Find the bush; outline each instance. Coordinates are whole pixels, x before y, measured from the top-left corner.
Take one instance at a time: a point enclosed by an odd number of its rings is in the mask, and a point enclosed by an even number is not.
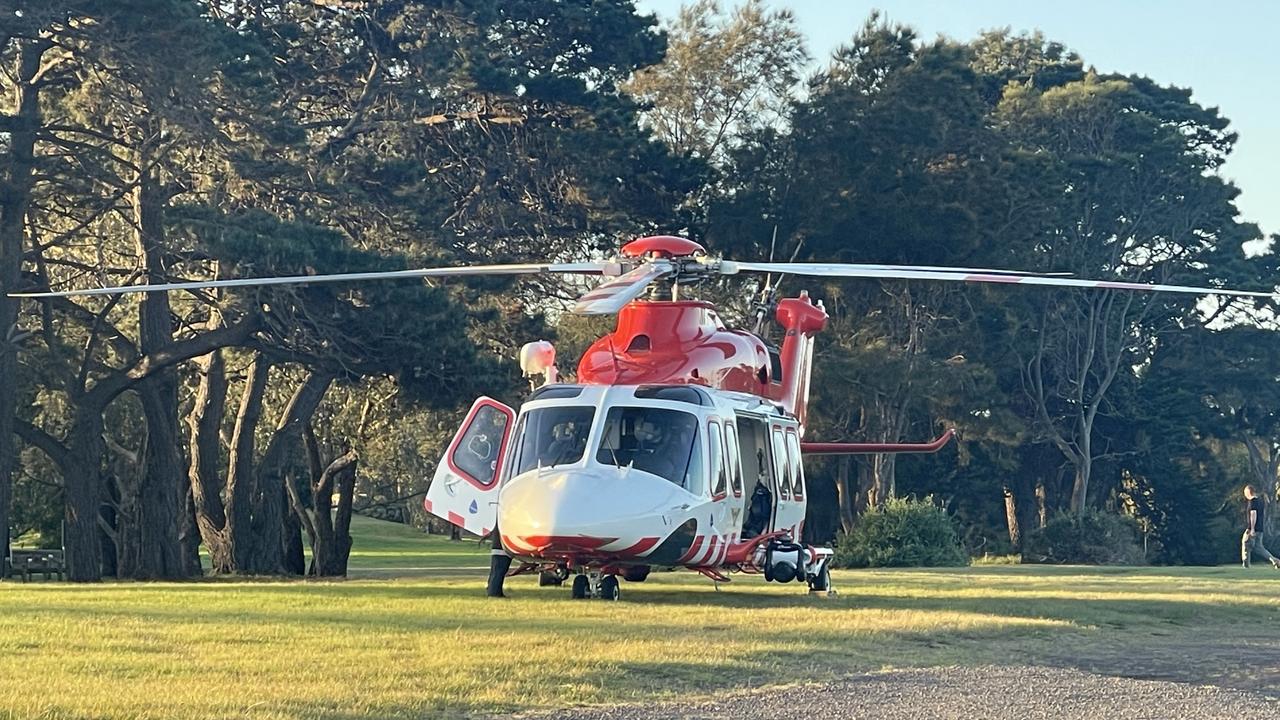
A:
[[[890,499],[881,507],[868,510],[859,518],[854,530],[838,539],[834,560],[837,567],[965,566],[968,559],[959,538],[956,526],[951,516],[929,496],[922,500]]]
[[[1081,514],[1060,513],[1048,521],[1045,527],[1034,530],[1026,537],[1022,555],[1024,563],[1118,565],[1146,564],[1139,538],[1139,529],[1134,519],[1116,514],[1088,510]]]

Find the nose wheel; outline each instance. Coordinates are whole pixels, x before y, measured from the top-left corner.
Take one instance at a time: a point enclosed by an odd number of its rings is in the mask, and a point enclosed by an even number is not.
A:
[[[616,574],[601,575],[597,573],[581,573],[574,577],[571,587],[571,598],[576,599],[597,598],[614,601],[620,599],[620,583]]]

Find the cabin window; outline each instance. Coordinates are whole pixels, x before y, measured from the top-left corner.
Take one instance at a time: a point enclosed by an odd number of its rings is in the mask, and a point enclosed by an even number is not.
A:
[[[507,413],[494,406],[485,404],[476,410],[463,434],[448,457],[453,467],[479,487],[486,488],[492,486],[497,477],[497,463],[509,417]]]
[[[713,498],[718,499],[725,497],[727,493],[728,479],[728,465],[725,458],[724,445],[724,435],[720,423],[711,420],[708,425],[708,434],[710,466],[709,476],[712,478],[713,486],[712,494]]]
[[[798,500],[804,498],[805,486],[800,445],[797,432],[790,429],[786,431],[786,438],[788,461],[791,472],[793,497]]]
[[[627,352],[632,353],[641,353],[650,351],[651,345],[649,336],[644,334],[634,336],[627,348]]]
[[[513,476],[541,467],[575,464],[582,459],[595,412],[594,407],[574,406],[538,408],[527,412],[522,418],[515,437],[514,464]]]
[[[704,406],[711,405],[710,399],[706,392],[692,385],[675,385],[671,386],[642,386],[637,388],[634,394],[637,399],[646,399],[665,400],[683,402],[695,405]]]
[[[540,400],[563,399],[577,397],[583,392],[582,386],[554,384],[544,385],[533,392],[528,401]]]
[[[664,408],[640,407],[614,407],[609,410],[595,456],[597,463],[619,467],[629,467],[661,477],[696,494],[704,491],[702,452],[698,436],[698,419],[690,413]]]
[[[743,488],[742,469],[739,445],[735,423],[726,422],[724,429],[726,440],[726,455],[730,470],[730,483],[735,497],[741,497]]]
[[[772,433],[772,445],[773,465],[778,486],[780,497],[785,500],[789,498],[790,490],[790,466],[787,460],[787,456],[784,437],[780,427],[774,426]]]

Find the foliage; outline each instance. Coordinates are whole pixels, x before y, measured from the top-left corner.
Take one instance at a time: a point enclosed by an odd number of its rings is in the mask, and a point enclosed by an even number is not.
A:
[[[838,540],[834,562],[839,567],[942,567],[967,565],[968,559],[960,540],[954,520],[930,495],[921,500],[906,498],[890,498],[881,506],[870,509],[859,518],[853,529]]]
[[[1113,513],[1090,509],[1082,513],[1060,513],[1051,518],[1043,528],[1036,529],[1028,537],[1022,553],[1023,562],[1053,564],[1127,565],[1145,564],[1143,549],[1138,540],[1139,529],[1134,519]]]
[[[662,62],[638,71],[625,88],[645,106],[644,121],[656,135],[679,153],[692,155],[707,161],[723,162],[728,151],[754,130],[782,123],[802,67],[809,58],[790,10],[768,10],[762,0],[749,0],[724,14],[717,0],[699,0],[681,7],[676,18],[667,26],[668,46]]]

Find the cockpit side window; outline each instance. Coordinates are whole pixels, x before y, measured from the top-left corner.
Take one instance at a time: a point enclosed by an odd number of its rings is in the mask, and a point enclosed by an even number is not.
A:
[[[712,421],[708,425],[708,434],[710,465],[710,474],[713,483],[712,498],[719,499],[724,497],[727,493],[727,483],[729,472],[724,452],[724,437],[722,427],[718,422]]]
[[[730,478],[734,496],[739,498],[742,494],[743,484],[741,458],[735,422],[731,421],[726,421],[724,429],[726,440],[726,457],[731,471]]]
[[[549,467],[578,463],[583,457],[594,416],[595,408],[588,406],[561,406],[539,408],[527,412],[522,418],[515,437],[513,476],[541,467]]]
[[[661,477],[694,493],[702,493],[704,467],[696,417],[690,413],[664,408],[642,407],[613,407],[608,412],[595,458],[598,464],[629,467]]]
[[[792,494],[794,499],[799,500],[804,498],[805,488],[801,449],[798,435],[795,429],[788,428],[786,432],[787,458],[792,480]]]
[[[790,466],[787,460],[785,441],[781,427],[774,425],[772,432],[772,449],[774,470],[781,498],[785,500],[789,498],[791,482]]]

